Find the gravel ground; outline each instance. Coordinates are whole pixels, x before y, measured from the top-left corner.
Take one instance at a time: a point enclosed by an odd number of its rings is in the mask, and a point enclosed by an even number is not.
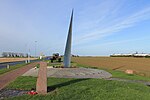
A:
[[[109,78],[113,76],[109,73],[103,70],[94,69],[88,68],[49,68],[48,66],[47,71],[47,76],[50,77],[65,78]],[[23,74],[23,76],[32,76],[37,77],[38,73],[38,69],[33,68],[31,69],[30,70]]]
[[[0,100],[5,99],[9,97],[18,96],[20,96],[24,94],[27,94],[28,91],[22,90],[11,90],[4,89],[0,90]]]

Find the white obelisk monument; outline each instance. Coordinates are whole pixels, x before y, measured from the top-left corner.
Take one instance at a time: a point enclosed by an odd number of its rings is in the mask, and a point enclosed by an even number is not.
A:
[[[72,28],[73,14],[73,9],[72,11],[70,23],[68,34],[67,40],[66,43],[65,51],[64,58],[64,63],[63,61],[64,64],[65,69],[66,68],[70,67],[71,57],[71,49],[72,35]]]

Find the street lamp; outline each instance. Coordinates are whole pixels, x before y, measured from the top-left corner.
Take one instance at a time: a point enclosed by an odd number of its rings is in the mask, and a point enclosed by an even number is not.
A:
[[[36,51],[37,41],[35,41],[35,58],[36,56]]]
[[[27,54],[27,58],[26,63],[30,63],[30,50],[28,42],[26,45],[26,48],[27,52],[26,50]]]
[[[30,50],[29,48],[28,55],[28,63],[30,63]]]

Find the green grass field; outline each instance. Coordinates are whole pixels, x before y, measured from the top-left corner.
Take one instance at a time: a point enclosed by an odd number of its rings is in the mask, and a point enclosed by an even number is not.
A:
[[[48,78],[48,88],[53,91],[47,93],[49,94],[45,95],[36,95],[32,96],[28,95],[19,96],[19,97],[8,98],[8,100],[148,100],[150,97],[150,87],[146,86],[142,84],[130,83],[115,81],[110,81],[99,79],[75,79],[57,78]],[[36,80],[36,78],[34,77],[22,77],[24,76],[17,78],[16,81],[11,83],[7,88],[10,89],[19,89],[30,90],[31,88],[35,88]]]
[[[18,64],[13,66],[12,67],[11,65],[9,69],[6,68],[0,69],[0,75],[1,75],[7,72],[14,70],[23,66],[28,65],[26,64]]]

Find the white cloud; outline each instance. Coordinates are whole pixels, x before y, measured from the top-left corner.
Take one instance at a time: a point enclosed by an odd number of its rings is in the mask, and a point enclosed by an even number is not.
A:
[[[86,33],[79,36],[81,37],[76,37],[76,40],[74,41],[79,41],[75,44],[81,44],[93,41],[99,39],[103,37],[109,36],[113,34],[123,30],[127,28],[133,27],[134,26],[140,22],[145,20],[150,19],[150,7],[147,7],[134,13],[122,16],[118,16],[118,14],[121,10],[121,6],[117,7],[113,9],[112,9],[113,7],[118,5],[120,3],[117,3],[111,4],[107,2],[103,4],[105,5],[99,5],[101,9],[103,6],[104,10],[105,11],[101,11],[106,13],[101,14],[101,12],[96,12],[98,13],[93,15],[93,16],[97,16],[102,15],[102,16],[96,19],[93,20],[95,21],[89,19],[88,21],[83,23],[82,25],[84,25],[82,32],[84,31],[88,33]],[[110,10],[105,10],[105,8],[109,9]],[[97,9],[97,7],[94,8]],[[114,6],[109,6],[112,5]],[[94,9],[93,7],[92,9]],[[112,13],[113,11],[113,15]],[[93,14],[92,12],[91,14]],[[82,26],[81,27],[82,29]],[[85,27],[87,28],[84,28]]]

